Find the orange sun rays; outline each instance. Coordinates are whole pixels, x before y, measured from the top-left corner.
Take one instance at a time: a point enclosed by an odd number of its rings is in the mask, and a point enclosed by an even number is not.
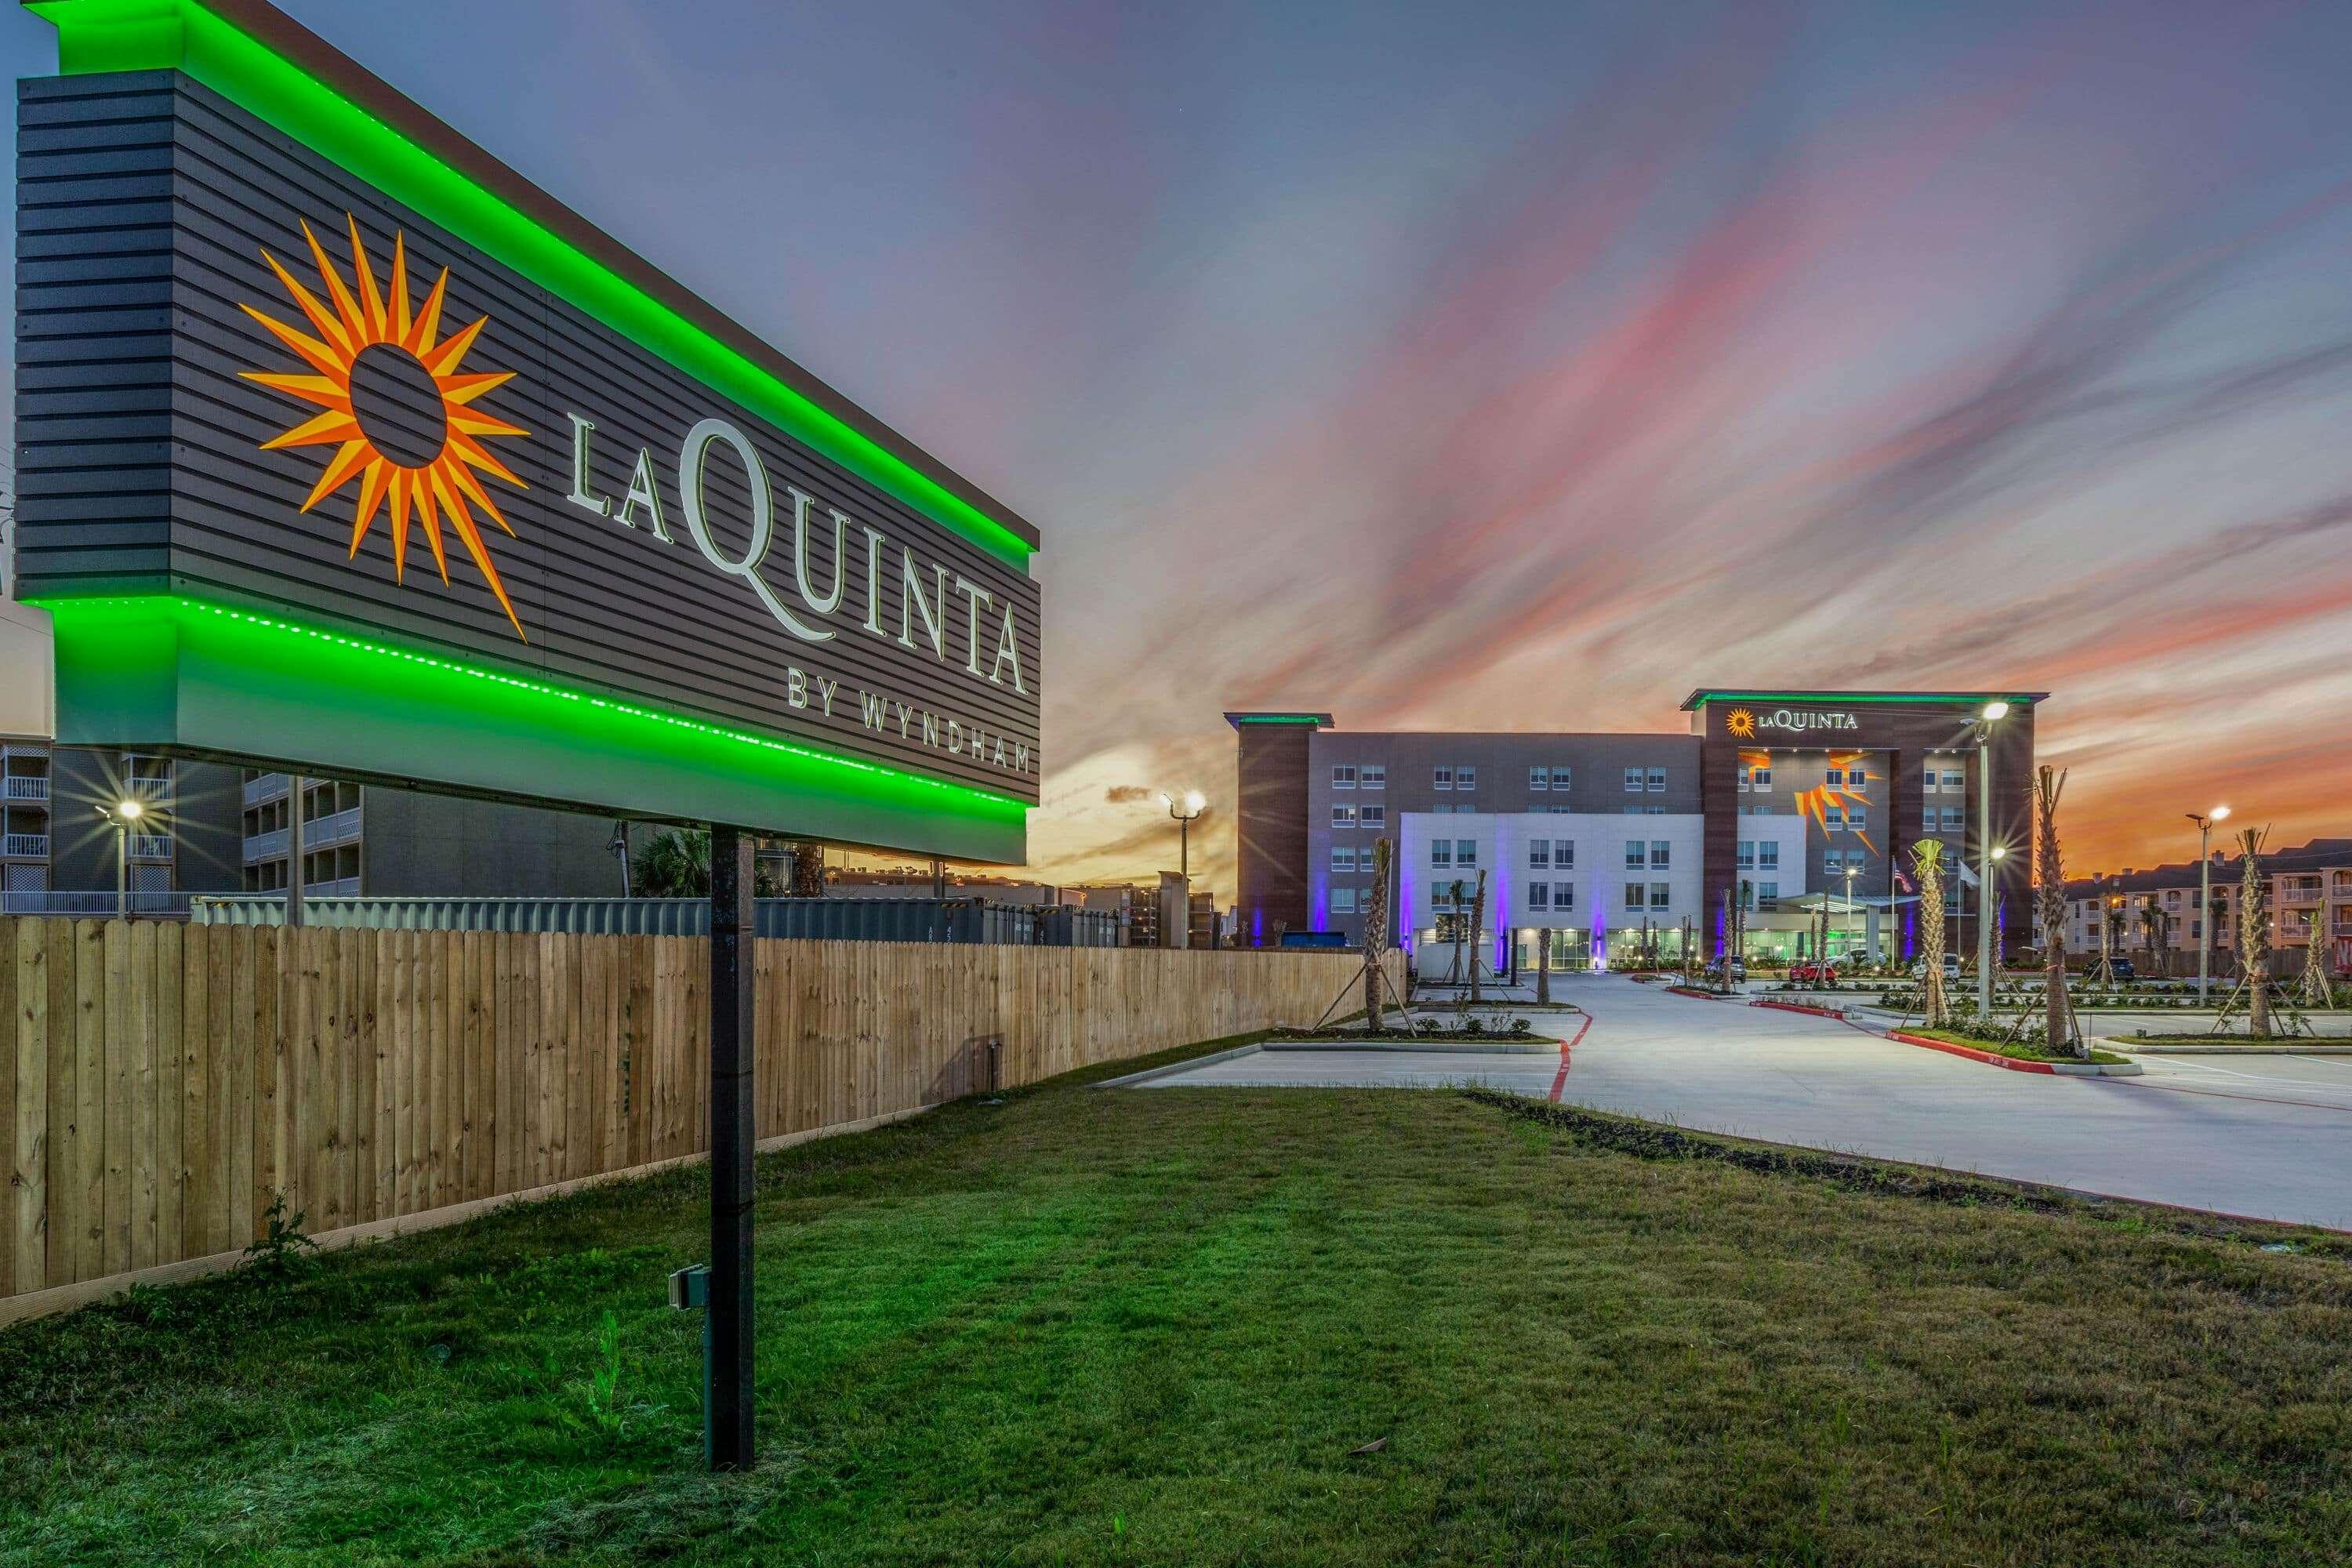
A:
[[[511,537],[514,531],[476,477],[475,469],[522,489],[525,483],[482,445],[484,437],[521,437],[530,432],[474,406],[484,395],[512,378],[514,372],[465,372],[459,367],[487,323],[486,316],[446,337],[438,331],[449,273],[444,267],[422,301],[412,301],[404,235],[394,236],[388,289],[380,288],[353,217],[348,216],[356,295],[305,221],[301,228],[328,299],[321,300],[265,249],[263,257],[309,325],[307,331],[246,304],[240,307],[309,367],[308,373],[244,372],[243,377],[320,410],[265,444],[262,450],[321,445],[335,448],[300,509],[305,513],[355,479],[359,487],[349,552],[355,558],[379,510],[387,517],[395,581],[403,581],[411,525],[421,531],[445,584],[449,581],[443,524],[455,532],[520,637],[526,637],[476,519],[478,511]],[[377,346],[393,347],[415,360],[439,393],[444,437],[437,455],[422,466],[403,466],[378,450],[353,409],[351,380],[362,353]]]

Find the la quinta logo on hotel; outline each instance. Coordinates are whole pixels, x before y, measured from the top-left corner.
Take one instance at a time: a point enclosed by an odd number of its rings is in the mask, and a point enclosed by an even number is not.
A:
[[[1846,710],[1832,710],[1777,709],[1760,715],[1745,707],[1732,710],[1725,719],[1726,732],[1736,739],[1755,740],[1761,730],[1777,730],[1794,732],[1820,731],[1855,731],[1861,728],[1855,714]]]

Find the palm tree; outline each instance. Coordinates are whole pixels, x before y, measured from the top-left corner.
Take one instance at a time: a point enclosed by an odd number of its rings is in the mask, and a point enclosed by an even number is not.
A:
[[[1943,847],[1936,838],[1922,838],[1912,847],[1919,909],[1923,976],[1923,1018],[1926,1028],[1944,1028],[1948,1017],[1943,969],[1945,930],[1945,910],[1940,858]]]
[[[2265,835],[2263,830],[2249,827],[2239,833],[2242,861],[2239,918],[2239,950],[2242,981],[2249,992],[2249,1031],[2254,1037],[2267,1037],[2271,1031],[2266,952],[2263,945],[2262,894],[2258,858]]]
[[[2062,849],[2056,826],[2056,814],[2066,774],[2043,764],[2032,789],[2037,831],[2036,857],[2039,878],[2039,905],[2044,940],[2045,989],[2045,1037],[2051,1049],[2068,1044],[2078,1058],[2087,1058],[2088,1045],[2073,1027],[2066,991],[2064,930],[2066,903]]]
[[[709,897],[710,892],[709,837],[706,831],[664,827],[656,831],[638,848],[633,869],[633,889],[637,896],[651,898]]]
[[[2301,978],[2301,989],[2304,1005],[2311,1007],[2326,1007],[2332,1002],[2332,988],[2328,979],[2323,944],[2322,916],[2325,905],[2313,910],[2307,918],[2305,958]]]

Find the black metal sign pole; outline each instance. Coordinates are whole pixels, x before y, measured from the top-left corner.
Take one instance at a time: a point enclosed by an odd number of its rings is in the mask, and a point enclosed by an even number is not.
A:
[[[748,1469],[753,1462],[753,1196],[756,1126],[753,1092],[755,974],[751,945],[755,940],[753,842],[735,828],[713,826],[710,835],[711,910],[710,952],[710,1169],[709,1407],[706,1414],[708,1458],[712,1469]]]

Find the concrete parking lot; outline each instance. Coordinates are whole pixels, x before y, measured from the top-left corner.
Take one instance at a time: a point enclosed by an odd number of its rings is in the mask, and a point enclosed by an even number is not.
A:
[[[1580,1037],[1556,1057],[1316,1051],[1255,1053],[1155,1079],[1141,1087],[1170,1089],[1244,1085],[1432,1087],[1471,1081],[1686,1127],[2039,1182],[2095,1193],[2352,1230],[2352,1056],[2140,1057],[2144,1077],[2078,1079],[2021,1073],[1901,1044],[1836,1019],[1683,996],[1610,974],[1556,977],[1554,993],[1589,1016],[1538,1015],[1540,1026]]]

